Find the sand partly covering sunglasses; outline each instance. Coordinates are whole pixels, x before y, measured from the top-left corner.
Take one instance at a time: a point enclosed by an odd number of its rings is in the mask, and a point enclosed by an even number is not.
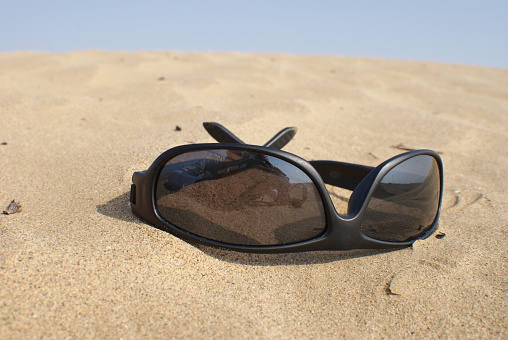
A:
[[[443,165],[440,156],[433,150],[418,150],[400,154],[374,167],[331,161],[308,161],[280,149],[290,141],[296,132],[296,128],[283,129],[263,146],[247,145],[219,123],[204,123],[205,130],[220,143],[183,145],[168,150],[159,156],[147,171],[133,173],[130,202],[133,213],[157,228],[167,231],[187,241],[244,252],[273,253],[330,250],[399,248],[410,245],[416,240],[426,238],[435,231],[439,216],[443,187]],[[341,215],[336,211],[325,184],[352,190],[346,215]]]

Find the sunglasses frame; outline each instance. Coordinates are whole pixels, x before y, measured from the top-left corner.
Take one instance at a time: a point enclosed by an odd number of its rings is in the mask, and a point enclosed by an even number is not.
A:
[[[159,229],[170,233],[186,241],[236,251],[256,253],[282,253],[327,250],[380,249],[401,248],[409,246],[418,239],[425,239],[436,230],[440,213],[443,193],[443,164],[441,158],[434,150],[417,150],[404,153],[391,158],[374,168],[360,165],[331,161],[313,161],[309,162],[293,154],[269,147],[236,143],[215,143],[182,145],[168,150],[161,154],[146,171],[133,173],[130,201],[131,209],[136,216]],[[155,195],[155,190],[158,178],[163,168],[169,160],[181,154],[194,151],[212,150],[215,149],[225,149],[254,152],[276,157],[295,166],[304,172],[313,182],[321,197],[325,215],[325,229],[323,233],[309,240],[288,244],[261,246],[249,246],[225,243],[212,240],[193,234],[175,226],[163,218],[157,211]],[[432,224],[424,234],[410,241],[400,242],[391,242],[374,239],[364,235],[361,231],[361,223],[371,197],[382,178],[394,167],[411,158],[420,155],[428,155],[435,159],[439,169],[440,183],[439,201],[436,215]],[[342,215],[337,212],[324,183],[340,186],[354,191],[352,192],[347,215]],[[346,176],[353,180],[335,179],[337,171],[347,172]]]

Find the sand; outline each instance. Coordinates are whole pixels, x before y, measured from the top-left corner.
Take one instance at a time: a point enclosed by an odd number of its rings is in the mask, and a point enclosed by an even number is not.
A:
[[[63,338],[111,338],[115,339],[174,338],[508,338],[507,204],[508,132],[508,70],[406,61],[307,56],[254,54],[153,52],[120,53],[88,51],[63,54],[29,53],[2,53],[0,61],[0,211],[14,199],[22,204],[21,212],[0,216],[0,339]],[[364,250],[270,255],[245,254],[192,245],[133,218],[127,202],[133,171],[146,169],[162,151],[181,144],[213,141],[200,124],[205,121],[220,122],[250,144],[262,144],[287,125],[300,128],[285,150],[309,160],[328,159],[374,166],[408,148],[428,148],[440,151],[445,167],[444,200],[438,238],[434,236],[397,251]]]

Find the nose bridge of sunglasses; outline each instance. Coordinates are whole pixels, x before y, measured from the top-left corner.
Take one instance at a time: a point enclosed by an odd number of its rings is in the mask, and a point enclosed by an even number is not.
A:
[[[324,183],[334,186],[353,191],[364,178],[374,169],[373,167],[334,161],[326,161],[318,160],[309,162],[317,171],[321,177]]]

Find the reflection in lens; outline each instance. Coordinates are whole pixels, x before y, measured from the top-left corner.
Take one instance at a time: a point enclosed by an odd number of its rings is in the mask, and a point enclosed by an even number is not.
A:
[[[385,175],[377,186],[369,203],[360,229],[365,235],[378,240],[397,242],[407,241],[415,239],[422,235],[433,225],[438,209],[440,190],[440,175],[438,166],[435,158],[427,155],[419,155],[405,161],[396,166]]]
[[[278,158],[249,151],[218,149],[188,152],[171,159],[163,168],[157,181],[156,190],[156,208],[162,218],[179,228],[205,238],[226,243],[246,245],[277,245],[293,243],[311,239],[323,233],[325,228],[324,208],[318,191],[311,179],[299,168]]]

